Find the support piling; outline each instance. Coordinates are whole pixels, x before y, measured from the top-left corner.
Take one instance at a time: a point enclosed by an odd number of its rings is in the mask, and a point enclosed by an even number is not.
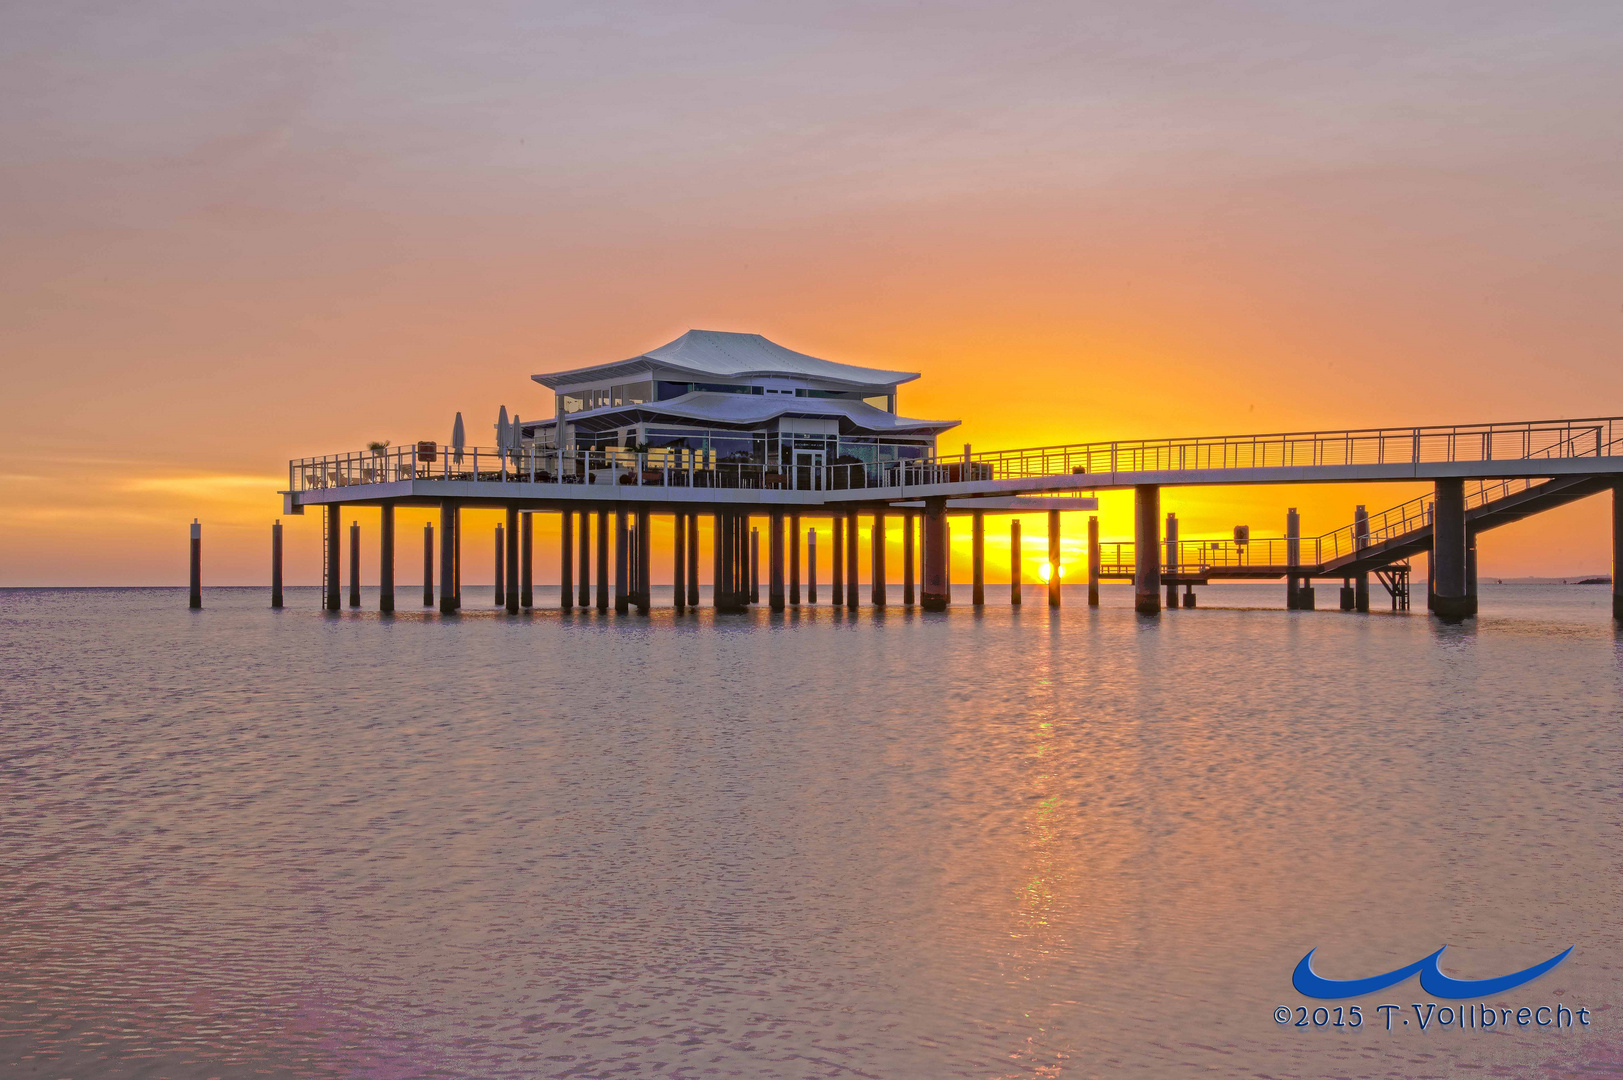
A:
[[[925,611],[944,612],[949,604],[946,500],[942,498],[927,498],[923,515],[922,606]]]
[[[280,521],[275,521],[272,528],[271,608],[280,609],[284,607],[283,586],[283,540],[282,525]]]
[[[976,509],[972,514],[972,605],[976,607],[985,606],[985,577],[984,556],[985,534],[984,512]]]
[[[432,522],[426,522],[424,528],[423,577],[423,607],[434,607],[434,531]]]
[[[778,612],[784,611],[786,604],[785,575],[785,523],[783,511],[773,510],[770,515],[769,528],[769,606],[771,611]]]
[[[517,614],[519,610],[519,601],[518,582],[520,557],[519,510],[516,505],[510,504],[505,508],[505,525],[504,580],[506,587],[504,595],[505,608],[508,614]]]
[[[1061,587],[1062,583],[1061,564],[1061,548],[1060,511],[1051,509],[1048,513],[1048,554],[1049,576],[1047,587],[1048,607],[1057,608],[1061,606]]]
[[[1159,490],[1157,485],[1138,485],[1135,489],[1135,609],[1139,614],[1159,615],[1161,602],[1160,595]]]
[[[789,545],[788,558],[788,605],[797,607],[801,602],[801,546],[800,517],[798,513],[791,513],[788,518],[788,541]]]
[[[189,549],[189,609],[198,610],[202,608],[201,589],[201,530],[200,521],[196,518],[190,526]]]
[[[332,502],[326,506],[326,580],[324,584],[326,610],[335,612],[340,609],[340,561],[341,557],[340,536],[340,521],[341,505]]]
[[[915,532],[916,526],[915,515],[911,510],[903,512],[903,606],[912,606],[916,603],[915,584],[916,571],[915,562]]]
[[[1011,606],[1022,606],[1022,566],[1021,543],[1021,522],[1017,519],[1012,519],[1010,525],[1010,598]]]
[[[1097,608],[1101,602],[1099,589],[1101,564],[1101,555],[1099,543],[1100,531],[1097,515],[1090,515],[1088,522],[1088,606]]]
[[[849,510],[846,516],[846,570],[847,574],[846,605],[848,610],[855,611],[859,607],[858,584],[858,521],[857,510]]]
[[[380,581],[379,612],[391,615],[395,610],[395,506],[391,503],[384,503],[380,508]]]
[[[455,541],[456,509],[454,500],[444,499],[440,506],[440,591],[439,610],[442,615],[454,614],[457,609],[455,593]]]
[[[870,534],[871,562],[871,603],[876,608],[882,608],[886,605],[887,579],[887,558],[886,515],[882,510],[875,510],[873,517],[872,530]]]

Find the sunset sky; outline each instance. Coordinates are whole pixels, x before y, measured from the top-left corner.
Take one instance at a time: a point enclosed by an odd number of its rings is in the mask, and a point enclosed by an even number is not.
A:
[[[210,584],[263,582],[288,458],[447,435],[456,410],[483,443],[500,406],[536,418],[552,411],[531,373],[631,357],[693,327],[754,332],[827,359],[923,372],[900,396],[904,414],[964,421],[943,443],[987,449],[1089,439],[1623,414],[1623,5],[1616,3],[1041,3],[841,4],[137,3],[10,4],[0,9],[0,355],[6,387],[0,462],[0,585],[183,583],[189,520],[204,521]],[[1166,491],[1188,538],[1226,534],[1236,522],[1275,535],[1294,504],[1312,535],[1417,493],[1398,487]],[[1609,571],[1608,505],[1595,499],[1483,537],[1484,576]],[[312,584],[319,569],[318,517],[289,518],[289,579]],[[1129,496],[1103,502],[1105,536],[1130,536]],[[486,544],[476,543],[468,578],[488,577]]]

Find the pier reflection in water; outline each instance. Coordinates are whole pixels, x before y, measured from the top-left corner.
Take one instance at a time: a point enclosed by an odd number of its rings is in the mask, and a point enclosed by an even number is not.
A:
[[[1483,618],[1452,628],[1415,616],[1204,609],[1139,619],[1127,588],[1106,587],[1105,607],[956,608],[947,614],[812,611],[619,619],[609,614],[321,615],[314,591],[290,590],[287,610],[267,612],[262,590],[211,590],[200,614],[161,591],[0,592],[5,817],[0,822],[0,1066],[16,1075],[595,1076],[1414,1075],[1496,1064],[1522,1077],[1623,1060],[1610,1022],[1576,1034],[1513,1031],[1494,1037],[1279,1028],[1272,1008],[1295,1002],[1289,971],[1309,947],[1326,975],[1384,972],[1448,943],[1460,977],[1511,972],[1576,944],[1572,960],[1517,995],[1615,1014],[1622,848],[1616,833],[1623,683],[1606,590],[1483,586]],[[1247,600],[1244,586],[1211,588],[1211,605]],[[1257,588],[1257,607],[1277,608],[1274,585]]]

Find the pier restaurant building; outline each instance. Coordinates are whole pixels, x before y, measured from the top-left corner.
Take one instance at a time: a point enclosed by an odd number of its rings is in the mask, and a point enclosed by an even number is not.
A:
[[[760,476],[762,486],[806,490],[869,486],[885,473],[934,460],[936,437],[959,421],[906,418],[897,413],[897,387],[919,377],[918,373],[876,369],[829,361],[785,348],[758,334],[691,330],[672,341],[627,360],[532,376],[556,395],[553,419],[518,424],[522,446],[558,452],[568,479],[600,479],[588,464],[628,452],[700,470],[721,469],[725,475]]]

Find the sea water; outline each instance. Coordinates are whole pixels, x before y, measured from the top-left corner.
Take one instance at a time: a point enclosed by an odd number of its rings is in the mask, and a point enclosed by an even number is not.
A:
[[[508,618],[471,587],[463,614],[319,612],[316,590],[291,589],[286,610],[269,611],[266,590],[207,590],[199,613],[175,590],[0,591],[0,1075],[50,1077],[458,1077],[1580,1076],[1623,1074],[1623,651],[1604,587],[1484,585],[1481,618],[1447,627],[1423,613],[1284,612],[1278,585],[1203,589],[1200,609],[1139,618],[1119,586],[1093,611],[1073,588],[1057,611],[1029,584],[1021,610],[992,588],[988,606],[928,615],[899,605],[847,614],[822,605],[778,615],[558,613],[546,588],[534,613]],[[1345,1002],[1296,994],[1291,972],[1310,948],[1320,976],[1355,979],[1403,967],[1446,945],[1441,967],[1456,979],[1500,976],[1574,948],[1556,969],[1521,988],[1463,1004],[1428,995],[1415,979]],[[1419,1026],[1425,1005],[1587,1009],[1588,1025]]]

